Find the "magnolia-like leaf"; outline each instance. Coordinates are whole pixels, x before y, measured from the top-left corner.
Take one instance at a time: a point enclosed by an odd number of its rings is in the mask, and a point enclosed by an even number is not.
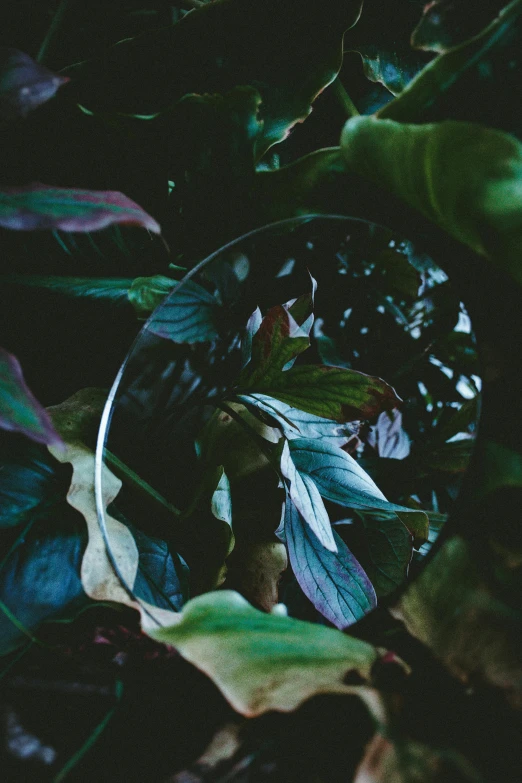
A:
[[[61,440],[53,426],[48,414],[36,399],[25,382],[19,362],[16,358],[4,350],[0,348],[0,428],[10,431],[22,433],[38,442],[60,446]]]
[[[18,117],[25,117],[28,113],[54,96],[58,89],[70,80],[69,77],[55,74],[42,65],[37,63],[28,55],[16,49],[4,47],[0,47],[0,120],[12,120]]]
[[[415,125],[361,116],[348,121],[343,130],[341,141],[342,150],[350,169],[374,182],[405,201],[456,239],[496,262],[522,284],[522,269],[520,262],[522,247],[522,144],[507,134],[471,123],[448,121],[435,124]]]
[[[329,518],[320,494],[313,480],[307,475],[297,470],[291,455],[288,441],[285,440],[281,455],[281,471],[287,482],[288,493],[290,498],[305,521],[309,526],[321,544],[331,552],[336,552],[337,548]]]
[[[356,420],[371,418],[384,410],[389,410],[397,406],[401,401],[394,389],[381,379],[353,370],[337,367],[318,365],[301,365],[276,374],[267,380],[261,379],[245,387],[240,384],[238,391],[241,395],[244,391],[260,393],[273,397],[291,406],[313,415],[343,423]]]
[[[313,321],[313,306],[316,283],[312,278],[312,292],[296,299],[270,309],[252,336],[250,360],[241,374],[239,382],[241,387],[248,388],[269,384],[280,375],[282,371],[290,368],[298,355],[308,348],[310,344],[309,336]]]
[[[301,438],[309,438],[333,443],[340,447],[346,444],[359,431],[359,423],[340,424],[336,421],[323,418],[295,408],[281,401],[263,394],[254,393],[249,395],[238,395],[238,399],[246,405],[260,410],[266,413],[276,420],[286,438],[290,439]]]
[[[287,712],[296,709],[303,701],[318,693],[358,693],[357,689],[342,682],[348,672],[355,672],[368,682],[372,666],[379,657],[377,650],[370,645],[334,629],[256,610],[237,593],[230,591],[217,591],[197,597],[186,604],[179,623],[170,628],[150,629],[146,632],[154,638],[175,647],[181,655],[209,676],[222,691],[235,710],[251,718],[272,710]]]
[[[16,230],[34,230],[49,229],[70,232],[89,232],[96,231],[117,223],[141,226],[155,233],[160,233],[160,227],[157,222],[132,200],[117,191],[96,191],[55,187],[35,182],[21,187],[3,187],[0,191],[0,226]]]
[[[419,545],[427,539],[429,523],[426,515],[417,510],[413,511],[406,507],[389,502],[371,478],[357,462],[344,451],[333,445],[306,439],[296,439],[289,442],[290,452],[297,469],[303,475],[309,476],[314,482],[322,496],[331,501],[347,507],[380,510],[388,512],[398,512],[402,521],[416,539]]]
[[[219,306],[215,297],[195,282],[188,279],[179,290],[170,295],[156,311],[148,325],[148,330],[157,335],[171,340],[176,343],[193,343],[210,341],[216,339],[218,334],[215,322],[216,311]]]
[[[139,317],[148,317],[172,290],[177,281],[162,275],[155,275],[151,277],[139,277],[131,281],[128,291],[128,298]]]
[[[380,457],[398,459],[404,459],[410,454],[410,441],[408,436],[402,427],[402,415],[400,411],[394,410],[380,414],[376,424],[371,429],[367,439],[368,444],[374,448]]]
[[[297,580],[303,591],[319,612],[338,628],[342,629],[356,622],[378,605],[374,588],[363,568],[339,536],[333,533],[338,551],[333,552],[322,546],[317,537],[311,534],[309,528],[289,498],[286,503],[284,527],[290,562]]]

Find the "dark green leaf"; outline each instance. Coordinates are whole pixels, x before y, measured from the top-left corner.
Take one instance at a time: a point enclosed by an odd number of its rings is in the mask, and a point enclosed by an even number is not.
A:
[[[155,606],[179,612],[188,598],[188,567],[179,555],[170,551],[166,542],[158,538],[145,535],[133,525],[129,525],[137,545],[139,553],[138,569],[132,591],[141,599]]]
[[[19,362],[15,357],[0,348],[0,428],[15,432],[20,432],[34,440],[42,443],[60,445],[62,441],[53,427],[48,414],[36,399],[25,382]]]
[[[443,53],[479,34],[484,27],[492,21],[494,17],[506,4],[506,0],[482,0],[479,4],[473,0],[437,0],[426,5],[421,19],[412,34],[411,41],[413,48],[436,52]]]
[[[337,549],[335,553],[322,546],[317,537],[313,535],[290,499],[286,503],[284,531],[291,565],[297,580],[305,594],[323,616],[339,628],[344,628],[356,622],[375,607],[377,603],[374,588],[360,564],[337,534],[333,533]]]
[[[211,341],[218,336],[215,320],[219,306],[216,298],[195,282],[188,279],[179,290],[170,295],[162,305],[158,307],[148,324],[148,329],[154,334],[171,340],[176,343],[194,343]],[[148,300],[151,305],[154,300],[153,298]],[[160,292],[158,300],[164,296]],[[140,301],[144,303],[143,296]],[[157,290],[161,291],[161,286]]]
[[[1,278],[0,282],[31,287],[42,288],[68,296],[75,297],[116,301],[123,301],[127,298],[127,294],[133,283],[133,278],[104,278],[72,277],[33,275],[10,275]]]

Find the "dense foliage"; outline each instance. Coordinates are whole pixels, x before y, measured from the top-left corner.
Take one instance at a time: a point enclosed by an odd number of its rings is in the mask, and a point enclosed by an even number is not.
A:
[[[521,541],[517,518],[522,480],[522,429],[516,418],[520,368],[521,128],[517,101],[522,2],[436,0],[426,6],[417,0],[215,0],[191,2],[7,3],[0,47],[0,240],[2,244],[0,362],[0,639],[4,764],[9,780],[342,781],[506,781],[517,756],[522,664],[515,640],[520,629]],[[45,713],[49,693],[55,715]]]

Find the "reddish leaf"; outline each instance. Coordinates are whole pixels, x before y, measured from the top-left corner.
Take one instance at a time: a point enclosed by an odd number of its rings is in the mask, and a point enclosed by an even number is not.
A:
[[[0,192],[0,225],[4,227],[19,230],[56,229],[72,232],[87,232],[99,230],[115,223],[132,224],[142,226],[155,233],[160,233],[160,228],[157,222],[133,201],[117,191],[95,191],[54,187],[38,183],[32,183],[26,186],[3,188]]]
[[[61,445],[61,440],[53,427],[49,416],[26,385],[20,365],[16,358],[4,350],[0,348],[0,428],[11,431],[22,433],[36,441],[48,444]]]
[[[10,120],[25,116],[31,111],[54,96],[58,89],[70,80],[69,77],[54,74],[49,70],[36,62],[28,55],[16,49],[4,47],[0,47],[0,119]]]

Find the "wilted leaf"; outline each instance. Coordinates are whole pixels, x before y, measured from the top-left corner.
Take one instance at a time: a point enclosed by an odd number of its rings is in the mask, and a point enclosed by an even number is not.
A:
[[[340,424],[336,421],[319,417],[293,407],[266,395],[253,393],[248,395],[238,395],[238,399],[246,405],[256,408],[264,412],[276,420],[286,438],[290,439],[301,438],[311,438],[332,443],[340,447],[346,444],[359,431],[359,422]]]
[[[10,120],[25,116],[31,111],[54,96],[59,88],[69,81],[69,77],[54,74],[45,67],[37,63],[28,55],[16,49],[4,47],[0,47],[0,120]]]
[[[195,282],[187,280],[180,289],[171,294],[155,312],[148,326],[148,331],[177,343],[194,343],[211,341],[218,336],[215,320],[219,305],[216,298]],[[139,299],[135,298],[133,304],[139,302],[139,307],[143,309],[144,303],[143,293],[138,291]],[[158,303],[165,295],[160,293],[158,297]],[[161,291],[163,284],[154,286]],[[152,304],[149,291],[148,303]]]
[[[218,591],[201,596],[188,602],[183,611],[181,622],[170,628],[152,629],[147,632],[154,638],[174,646],[185,658],[211,677],[237,711],[250,717],[272,710],[287,712],[293,710],[312,695],[320,693],[358,693],[357,688],[343,684],[343,679],[349,671],[357,672],[364,680],[368,680],[372,665],[379,657],[377,651],[370,645],[348,636],[336,630],[286,617],[263,613],[253,608],[239,594],[229,591]]]
[[[257,392],[273,397],[289,405],[314,415],[343,423],[356,420],[371,418],[382,411],[396,407],[401,401],[394,389],[381,379],[353,370],[343,368],[319,365],[301,365],[251,383],[241,384],[237,390],[239,394]]]
[[[3,187],[0,191],[0,226],[16,230],[27,230],[57,229],[70,232],[87,232],[96,231],[117,223],[141,226],[155,233],[160,233],[160,228],[157,222],[134,202],[122,194],[115,191],[96,191],[54,187],[35,182],[21,187]]]
[[[397,410],[381,413],[376,423],[371,429],[367,439],[368,444],[377,451],[378,455],[383,458],[402,459],[406,458],[410,452],[410,440],[407,434],[402,427],[402,413]]]
[[[285,440],[281,456],[281,471],[287,482],[288,493],[291,500],[320,543],[331,552],[336,552],[337,548],[329,518],[320,494],[313,480],[307,475],[297,470],[292,458],[288,442]]]
[[[10,431],[22,433],[36,441],[57,446],[61,445],[61,440],[52,425],[50,418],[45,410],[36,399],[25,382],[19,362],[16,358],[4,350],[0,348],[0,428]]]
[[[297,580],[303,591],[319,612],[338,628],[342,629],[356,622],[378,605],[374,589],[364,570],[339,536],[333,533],[337,551],[333,552],[322,546],[316,536],[310,534],[309,527],[304,521],[292,502],[289,498],[286,503],[284,531],[291,565]]]
[[[520,283],[522,279],[519,262],[522,245],[521,195],[522,167],[522,144],[505,133],[469,123],[448,121],[437,124],[411,125],[368,117],[351,119],[345,126],[341,140],[342,150],[349,167],[405,201],[456,239],[471,247],[474,251],[493,260],[506,270]]]
[[[347,507],[379,510],[399,514],[402,522],[416,538],[419,545],[427,539],[429,522],[425,514],[388,501],[370,477],[356,461],[344,451],[334,445],[303,439],[296,439],[289,442],[292,458],[298,470],[312,479],[322,495],[329,500]]]

